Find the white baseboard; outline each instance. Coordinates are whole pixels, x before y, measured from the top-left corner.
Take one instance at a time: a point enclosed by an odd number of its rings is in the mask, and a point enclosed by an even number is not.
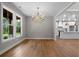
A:
[[[23,39],[10,46],[1,51],[0,50],[0,55],[6,52],[7,51],[20,43],[26,39]]]
[[[50,39],[55,40],[55,38],[25,38],[28,39],[38,39],[36,40],[41,39],[45,39],[43,40],[47,39],[49,40]]]
[[[59,39],[68,40],[76,40],[74,39],[79,40],[79,38],[61,38]]]

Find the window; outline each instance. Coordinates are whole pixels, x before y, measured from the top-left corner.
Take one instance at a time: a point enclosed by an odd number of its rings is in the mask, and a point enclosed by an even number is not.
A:
[[[9,11],[4,8],[3,9],[3,39],[5,39],[5,40],[9,38],[12,38],[13,36],[13,14]]]
[[[20,36],[21,34],[21,17],[17,16],[16,17],[16,36]]]
[[[3,6],[3,13],[2,13],[3,15],[2,15],[2,28],[3,30],[2,30],[2,38],[3,40],[2,41],[5,41],[16,37],[21,36],[22,33],[22,22],[21,21],[22,20],[22,17],[15,14],[13,11],[11,11],[10,9],[8,9],[5,6]],[[14,15],[16,15],[14,16]],[[15,17],[16,16],[16,17]]]

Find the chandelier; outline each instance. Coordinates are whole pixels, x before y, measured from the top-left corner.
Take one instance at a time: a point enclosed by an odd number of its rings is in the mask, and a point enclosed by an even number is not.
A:
[[[32,18],[33,21],[38,23],[43,22],[44,18],[44,16],[41,12],[39,7],[37,7],[35,12],[33,13]]]

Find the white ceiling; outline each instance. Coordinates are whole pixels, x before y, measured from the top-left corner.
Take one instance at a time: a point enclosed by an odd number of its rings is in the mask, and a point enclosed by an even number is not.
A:
[[[74,14],[74,16],[75,14],[78,19],[79,17],[79,2],[77,2],[75,3],[66,10],[60,15],[56,18],[60,18],[60,19],[64,17],[64,15],[66,15],[70,17],[70,16]]]
[[[54,16],[58,13],[70,3],[68,2],[13,2],[14,5],[22,11],[25,15],[32,16],[34,12],[35,12],[37,7],[40,7],[40,12],[46,16]]]
[[[68,11],[79,11],[79,2],[76,2],[76,3],[71,6],[71,7],[66,10]]]

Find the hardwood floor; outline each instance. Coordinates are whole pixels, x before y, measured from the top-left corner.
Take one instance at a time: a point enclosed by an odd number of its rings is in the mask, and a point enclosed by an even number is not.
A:
[[[79,56],[79,40],[73,39],[75,40],[56,40],[58,41],[50,40],[27,40],[29,41],[25,40],[21,43],[8,51],[1,55],[1,57],[57,57],[55,56],[60,57],[67,57],[65,56],[69,57],[67,56],[72,57],[73,56],[74,57]]]

